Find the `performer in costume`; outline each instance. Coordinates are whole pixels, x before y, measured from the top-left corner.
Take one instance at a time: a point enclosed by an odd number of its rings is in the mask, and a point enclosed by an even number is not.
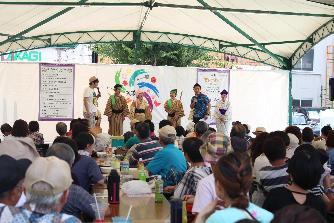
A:
[[[203,119],[207,119],[210,115],[211,106],[210,101],[210,100],[207,95],[202,94],[201,91],[201,87],[197,82],[193,87],[193,89],[195,94],[196,95],[192,97],[191,102],[190,108],[193,109],[193,122],[196,124],[199,120]]]
[[[143,93],[139,88],[136,92],[136,95],[137,99],[133,101],[130,107],[130,120],[136,119],[137,120],[140,122],[142,122],[146,120],[150,120],[152,119],[152,115],[148,104],[146,100],[143,97]]]
[[[95,92],[94,89],[95,88],[99,87],[98,86],[99,81],[97,77],[93,76],[89,78],[89,86],[85,89],[83,97],[83,114],[84,118],[88,120],[89,124],[89,127],[93,128],[94,126],[95,128],[97,110],[97,106],[94,103],[94,97],[96,101],[97,100],[96,97],[97,97]]]
[[[214,118],[216,122],[217,132],[221,132],[225,134],[225,135],[229,135],[231,118],[231,106],[229,101],[227,101],[227,97],[228,93],[225,89],[220,93],[221,95],[221,100],[217,102],[214,114]]]
[[[174,127],[182,125],[181,124],[181,119],[184,115],[184,111],[183,106],[181,101],[176,99],[177,93],[177,89],[174,89],[170,91],[170,99],[165,102],[164,106],[165,110],[168,114],[167,119],[172,122],[172,123]]]
[[[113,136],[119,136],[123,135],[123,122],[125,118],[129,115],[129,111],[127,103],[125,97],[121,95],[121,93],[122,85],[118,84],[117,83],[114,87],[114,95],[111,95],[107,102],[106,107],[104,113],[104,115],[108,116],[109,126],[109,128],[108,133]]]

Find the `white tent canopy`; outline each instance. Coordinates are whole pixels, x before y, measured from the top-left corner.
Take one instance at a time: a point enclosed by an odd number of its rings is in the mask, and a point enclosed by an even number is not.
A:
[[[334,6],[331,0],[187,0],[151,0],[147,1],[125,0],[84,0],[78,1],[72,0],[60,1],[43,0],[39,1],[5,0],[0,0],[0,54],[5,54],[11,51],[16,51],[55,46],[61,46],[80,43],[113,42],[134,42],[138,44],[142,42],[150,43],[159,42],[179,44],[218,52],[222,52],[253,60],[284,69],[289,69],[314,45],[324,38],[334,32]]]

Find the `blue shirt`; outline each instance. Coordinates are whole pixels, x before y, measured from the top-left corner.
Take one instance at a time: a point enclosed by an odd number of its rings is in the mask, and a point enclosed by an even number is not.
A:
[[[164,182],[164,187],[178,184],[182,178],[185,172],[187,167],[185,158],[182,152],[173,144],[169,144],[161,150],[157,152],[153,158],[146,167],[149,172],[154,175],[161,175]]]
[[[76,162],[72,168],[72,172],[76,177],[80,186],[89,192],[90,186],[91,184],[95,184],[99,181],[103,179],[103,176],[99,167],[93,158],[84,155],[80,155],[80,159]]]
[[[197,101],[197,102],[194,108],[194,114],[193,116],[197,118],[204,118],[207,112],[207,107],[210,102],[210,99],[205,95],[201,93],[197,96]],[[193,101],[196,97],[196,96],[195,95],[192,99]]]
[[[221,210],[217,211],[210,216],[207,220],[206,223],[233,223],[243,219],[251,219],[251,218],[247,212],[241,209],[231,207]],[[255,219],[261,223],[270,223],[273,218],[273,214],[270,212],[266,210],[259,207],[252,203],[249,203],[249,207],[247,209],[252,215]]]

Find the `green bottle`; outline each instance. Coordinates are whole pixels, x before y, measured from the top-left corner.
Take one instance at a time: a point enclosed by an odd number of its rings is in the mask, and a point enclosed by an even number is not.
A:
[[[163,180],[162,180],[160,175],[159,175],[157,180],[155,182],[155,203],[162,203],[163,201]]]

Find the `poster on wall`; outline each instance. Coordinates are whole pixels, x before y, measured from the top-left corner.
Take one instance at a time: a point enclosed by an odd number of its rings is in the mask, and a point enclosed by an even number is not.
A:
[[[215,107],[216,103],[220,100],[220,92],[225,88],[228,92],[229,90],[229,86],[230,80],[229,82],[230,71],[228,70],[212,69],[204,69],[200,68],[198,69],[197,70],[197,82],[201,85],[202,89],[202,93],[207,95],[211,100],[211,106]]]
[[[39,121],[63,121],[72,120],[74,115],[74,84],[75,64],[61,64],[39,63]]]

